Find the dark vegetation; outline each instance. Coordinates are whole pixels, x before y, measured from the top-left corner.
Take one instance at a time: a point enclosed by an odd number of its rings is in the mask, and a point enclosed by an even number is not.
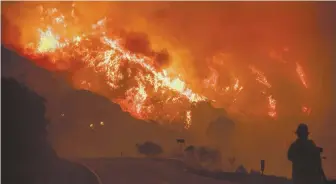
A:
[[[199,146],[199,147],[192,145],[189,146],[184,149],[186,150],[184,150],[187,157],[193,157],[200,163],[205,163],[208,165],[220,165],[222,160],[220,151],[216,149],[207,147],[205,146]]]
[[[15,79],[1,77],[1,90],[2,120],[1,118],[2,130],[2,183],[9,184],[29,184],[50,183],[74,184],[78,183],[85,184],[98,184],[99,181],[96,175],[84,166],[59,158],[47,142],[47,120],[45,117],[46,108],[45,110],[44,99],[26,87],[17,82]]]
[[[158,144],[157,144],[153,142],[147,141],[142,144],[136,144],[137,149],[140,154],[150,157],[154,157],[159,155],[163,153],[163,151],[162,147]]]
[[[200,175],[205,177],[209,177],[220,180],[229,181],[234,183],[245,184],[288,184],[292,183],[291,181],[286,178],[282,177],[270,176],[263,176],[256,174],[241,173],[227,172],[213,172],[205,170],[189,169],[189,171],[195,174]]]

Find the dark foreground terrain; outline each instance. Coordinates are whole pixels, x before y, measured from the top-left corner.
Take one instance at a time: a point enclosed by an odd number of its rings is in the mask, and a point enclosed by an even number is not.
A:
[[[274,176],[264,176],[234,173],[216,172],[210,172],[194,169],[187,168],[181,161],[173,159],[160,159],[138,158],[101,158],[99,159],[81,159],[79,161],[93,170],[100,178],[102,184],[116,183],[121,184],[131,184],[135,183],[154,184],[184,184],[188,183],[195,184],[231,184],[235,183],[240,184],[288,184],[292,182],[288,179]]]

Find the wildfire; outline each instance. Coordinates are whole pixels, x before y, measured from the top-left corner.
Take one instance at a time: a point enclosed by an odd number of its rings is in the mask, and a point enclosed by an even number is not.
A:
[[[310,108],[306,106],[302,106],[302,112],[308,115],[310,115],[311,111],[311,108]]]
[[[68,25],[75,24],[70,20],[76,16],[72,11],[72,17],[66,17],[55,8],[44,10],[42,6],[42,25],[48,25],[38,29],[39,38],[37,42],[33,42],[26,45],[25,50],[26,55],[35,57],[41,57],[48,56],[52,62],[58,64],[75,60],[80,62],[97,73],[103,76],[107,84],[112,91],[123,88],[123,80],[134,80],[133,86],[126,90],[124,94],[125,98],[116,98],[112,100],[120,104],[123,110],[127,111],[136,117],[143,119],[151,118],[155,119],[153,112],[154,105],[151,104],[152,98],[155,94],[167,94],[171,95],[170,99],[174,99],[174,103],[182,103],[186,101],[190,104],[206,100],[206,97],[193,92],[181,78],[177,77],[171,77],[165,68],[159,71],[153,66],[153,58],[143,55],[132,53],[122,46],[121,39],[112,35],[107,35],[105,31],[100,31],[106,29],[106,17],[100,20],[92,26],[91,32],[82,33],[78,33],[70,37],[63,33],[70,29]],[[137,65],[136,70],[128,69],[126,73],[123,71],[126,65]],[[91,84],[85,80],[80,83],[91,91]],[[187,116],[188,126],[191,126],[190,115],[190,110]],[[63,32],[57,31],[56,27],[62,27]],[[129,76],[134,77],[130,79]]]
[[[271,94],[269,97],[268,95],[269,110],[268,115],[271,117],[275,118],[277,114],[276,111],[276,101]]]
[[[209,68],[211,72],[210,71],[210,76],[203,81],[205,87],[207,88],[211,88],[215,90],[216,90],[217,83],[219,75],[218,74],[217,70],[214,69],[210,67],[211,68]]]
[[[40,34],[40,40],[37,49],[36,49],[38,53],[52,52],[59,48],[63,47],[64,46],[59,43],[59,37],[54,35],[53,34],[51,28],[48,28],[46,31],[38,30]]]
[[[203,80],[203,83],[205,88],[209,88],[211,89],[221,96],[224,95],[229,95],[233,96],[233,102],[237,101],[236,100],[236,96],[245,88],[240,84],[240,81],[238,77],[232,77],[231,84],[226,85],[228,86],[223,87],[218,83],[219,77],[219,72],[215,69],[211,67],[209,67],[210,72],[210,76],[207,78]],[[216,60],[216,62],[221,64],[220,60]]]
[[[145,120],[177,122],[184,123],[186,130],[191,126],[192,105],[202,101],[220,102],[219,106],[225,108],[232,105],[248,108],[241,100],[237,101],[238,97],[247,100],[255,97],[246,95],[253,90],[260,91],[263,95],[261,101],[269,101],[266,109],[262,113],[273,118],[277,118],[277,101],[270,90],[274,90],[276,85],[271,77],[266,77],[265,73],[258,66],[250,65],[238,66],[245,69],[239,71],[237,67],[228,68],[226,60],[231,57],[223,54],[218,57],[213,57],[208,66],[208,77],[197,79],[200,85],[197,89],[201,89],[202,94],[195,91],[188,82],[186,76],[176,75],[172,66],[158,67],[156,56],[131,51],[126,45],[125,36],[111,31],[111,25],[108,18],[103,17],[91,25],[81,25],[80,18],[76,15],[75,6],[73,3],[71,13],[66,14],[55,8],[45,8],[40,5],[40,23],[35,32],[36,40],[23,44],[24,55],[49,66],[54,70],[76,73],[79,68],[89,72],[92,76],[77,78],[72,81],[76,87],[94,92],[107,97],[112,101],[119,104],[123,110],[128,112],[134,117]],[[308,88],[305,74],[301,65],[296,62],[296,72],[305,88]],[[271,57],[283,61],[283,56],[275,51],[271,53]],[[309,114],[311,109],[303,105],[302,112]],[[104,82],[98,84],[92,77]],[[290,62],[286,60],[283,64]],[[246,73],[246,69],[251,71]],[[89,127],[94,128],[93,124]]]
[[[191,125],[191,111],[187,111],[186,114],[185,128],[188,129]]]
[[[260,83],[264,85],[269,88],[271,88],[271,85],[268,81],[266,77],[263,72],[260,71],[255,68],[254,66],[250,66],[250,69],[253,71],[251,72],[257,76],[256,80]]]
[[[239,81],[239,79],[237,78],[235,78],[235,82],[233,87],[234,91],[237,91],[238,93],[243,90],[243,86],[240,86]]]
[[[302,66],[298,63],[296,63],[296,71],[301,81],[305,88],[309,88],[308,87],[305,77],[306,78],[304,73],[303,70]]]

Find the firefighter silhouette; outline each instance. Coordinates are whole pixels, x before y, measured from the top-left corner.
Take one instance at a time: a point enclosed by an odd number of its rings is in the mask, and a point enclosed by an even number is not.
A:
[[[322,183],[322,170],[320,153],[321,151],[319,147],[317,147],[313,141],[309,139],[309,135],[308,126],[305,124],[300,124],[296,131],[297,138],[291,145],[288,151],[288,158],[292,163],[292,178],[294,184],[317,184]]]

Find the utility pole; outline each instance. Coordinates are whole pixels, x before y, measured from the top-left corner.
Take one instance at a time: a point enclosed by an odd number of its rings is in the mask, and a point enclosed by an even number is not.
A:
[[[260,162],[261,170],[261,175],[263,176],[264,175],[265,165],[265,160],[261,160]]]
[[[185,145],[185,139],[176,139],[177,144],[181,145],[180,146],[181,152],[183,155],[183,149]]]

